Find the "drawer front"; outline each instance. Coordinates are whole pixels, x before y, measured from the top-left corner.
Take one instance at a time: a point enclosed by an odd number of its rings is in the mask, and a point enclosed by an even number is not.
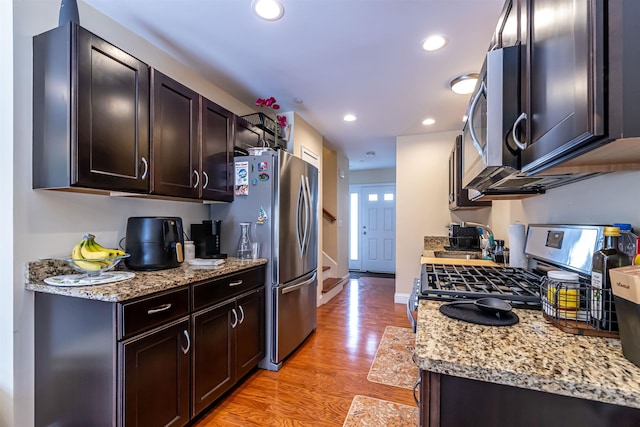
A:
[[[139,333],[161,324],[186,315],[189,313],[189,288],[185,287],[177,290],[155,295],[144,299],[129,303],[122,304],[120,312],[121,319],[120,323],[119,334],[120,339]]]
[[[193,307],[195,311],[220,302],[233,297],[264,284],[265,276],[265,270],[263,266],[222,277],[220,278],[194,285],[193,292]]]

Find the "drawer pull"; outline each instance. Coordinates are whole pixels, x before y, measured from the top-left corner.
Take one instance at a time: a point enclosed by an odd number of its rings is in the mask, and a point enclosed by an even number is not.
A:
[[[167,303],[154,308],[150,309],[146,312],[149,314],[154,314],[168,310],[172,307],[172,304],[171,303]]]
[[[415,402],[419,407],[420,403],[420,399],[418,395],[417,396],[417,392],[421,384],[421,377],[417,377],[419,378],[415,381],[413,388],[413,397]]]
[[[244,320],[245,317],[244,312],[242,306],[239,306],[239,308],[241,316],[239,322],[239,324],[242,324]]]
[[[231,287],[233,287],[241,285],[244,282],[241,280],[239,280],[235,282],[230,282],[229,285]]]
[[[234,320],[231,325],[232,328],[235,328],[238,324],[238,317],[237,313],[235,309],[233,309],[231,310],[234,316]]]
[[[185,336],[187,343],[187,347],[185,348],[180,347],[183,352],[183,354],[187,354],[189,352],[191,344],[189,334],[187,330],[183,330],[183,335]]]

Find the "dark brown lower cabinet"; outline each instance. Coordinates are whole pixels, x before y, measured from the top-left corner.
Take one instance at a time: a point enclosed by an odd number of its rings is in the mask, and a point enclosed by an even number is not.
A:
[[[421,370],[419,387],[420,427],[457,427],[480,426],[503,427],[564,427],[569,426],[592,427],[614,426],[619,427],[640,426],[640,410],[627,407],[498,384],[468,379]]]
[[[129,427],[168,426],[176,427],[186,425],[190,419],[189,405],[190,391],[190,361],[191,341],[189,335],[189,318],[184,318],[171,324],[121,343],[119,347],[119,358],[122,362],[123,404],[124,425]]]
[[[147,427],[164,426],[183,426],[212,404],[258,364],[264,355],[265,331],[264,266],[260,266],[124,302],[108,302],[39,292],[35,292],[35,426]]]
[[[193,330],[194,344],[192,378],[193,384],[192,416],[196,416],[226,392],[240,379],[254,368],[264,356],[264,287],[260,287],[235,298],[202,310],[193,315]]]

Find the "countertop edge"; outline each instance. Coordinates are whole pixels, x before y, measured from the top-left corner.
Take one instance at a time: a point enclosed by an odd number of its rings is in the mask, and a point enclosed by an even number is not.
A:
[[[209,280],[263,265],[267,263],[266,259],[243,261],[229,259],[221,267],[207,269],[201,268],[194,268],[185,264],[175,268],[150,272],[134,271],[136,277],[123,281],[100,285],[76,286],[54,286],[44,283],[44,278],[56,275],[75,273],[48,261],[29,262],[25,266],[25,290],[44,293],[109,302],[119,303],[203,281]]]

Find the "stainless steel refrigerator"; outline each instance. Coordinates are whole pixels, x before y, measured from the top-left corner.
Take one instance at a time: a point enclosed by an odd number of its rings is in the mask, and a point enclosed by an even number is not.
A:
[[[318,168],[284,151],[280,150],[257,156],[243,156],[235,158],[235,198],[231,204],[211,204],[211,220],[222,220],[222,252],[235,257],[240,234],[240,222],[250,222],[250,240],[259,244],[259,257],[268,259],[266,271],[266,357],[259,363],[261,368],[276,371],[281,367],[283,360],[297,348],[316,328],[318,233]]]

